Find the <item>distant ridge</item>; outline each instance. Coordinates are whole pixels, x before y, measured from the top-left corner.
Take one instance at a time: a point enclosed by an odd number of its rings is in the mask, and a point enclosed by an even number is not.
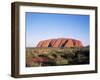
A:
[[[37,46],[38,47],[61,47],[59,48],[68,47],[66,48],[75,47],[84,47],[81,41],[75,39],[67,38],[59,38],[55,39],[51,39],[40,41]]]

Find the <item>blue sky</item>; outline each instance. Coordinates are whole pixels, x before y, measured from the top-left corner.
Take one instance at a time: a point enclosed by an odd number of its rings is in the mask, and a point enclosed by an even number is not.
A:
[[[81,41],[82,41],[82,42],[84,46],[89,45],[89,15],[83,15],[67,14],[54,14],[44,13],[40,13],[26,12],[26,20],[25,18],[26,22],[26,47],[35,47],[38,43],[39,41],[48,39],[57,38],[70,38],[77,39]]]

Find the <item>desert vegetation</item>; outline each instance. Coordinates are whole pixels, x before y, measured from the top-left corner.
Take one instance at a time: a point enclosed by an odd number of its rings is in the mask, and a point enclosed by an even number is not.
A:
[[[53,47],[47,48],[42,48],[44,47],[40,48],[34,48],[36,47],[32,48],[26,48],[26,67],[31,67],[46,66],[55,66],[70,65],[74,65],[85,64],[89,64],[89,46],[81,48],[74,47],[70,48],[51,48]]]

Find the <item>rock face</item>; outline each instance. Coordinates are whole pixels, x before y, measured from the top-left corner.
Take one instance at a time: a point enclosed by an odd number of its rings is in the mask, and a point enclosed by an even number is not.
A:
[[[38,47],[61,47],[59,48],[68,47],[66,48],[75,47],[83,47],[83,45],[81,41],[73,39],[63,38],[59,38],[57,39],[52,39],[40,41],[37,46]]]

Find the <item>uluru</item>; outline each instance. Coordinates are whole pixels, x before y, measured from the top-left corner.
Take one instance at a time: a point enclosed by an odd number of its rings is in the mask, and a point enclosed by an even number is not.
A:
[[[40,41],[37,45],[37,47],[56,47],[57,49],[57,47],[61,48],[65,48],[66,46],[66,48],[77,47],[84,47],[81,41],[79,40],[67,38],[59,38],[55,39],[51,39],[45,40]]]

